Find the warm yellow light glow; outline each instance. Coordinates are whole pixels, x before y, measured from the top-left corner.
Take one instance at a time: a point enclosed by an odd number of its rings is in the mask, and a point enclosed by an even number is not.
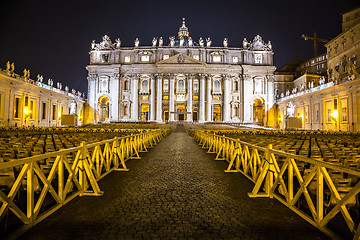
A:
[[[339,111],[335,110],[331,113],[331,117],[335,119],[336,121],[338,117],[338,112]]]
[[[58,118],[61,118],[62,113],[60,112],[58,112]]]
[[[281,115],[278,120],[280,121],[278,122],[283,122],[283,116]]]
[[[27,115],[30,113],[29,110],[29,108],[28,107],[24,107],[24,114]]]

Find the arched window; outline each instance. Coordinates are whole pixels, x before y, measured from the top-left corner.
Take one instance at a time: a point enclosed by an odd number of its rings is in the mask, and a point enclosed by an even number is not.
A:
[[[234,81],[233,91],[234,89],[234,91],[238,91],[238,81]]]
[[[199,85],[198,80],[194,80],[193,88],[194,92],[198,92],[199,90]]]
[[[129,90],[129,82],[130,81],[126,80],[124,82],[124,90]]]
[[[142,90],[144,91],[148,91],[149,89],[149,87],[148,80],[143,80],[142,83]]]
[[[184,80],[178,80],[177,83],[177,89],[180,91],[184,91],[185,89],[185,85]]]
[[[164,80],[163,90],[164,92],[168,92],[169,88],[169,81],[168,80]]]
[[[214,80],[214,83],[213,87],[214,89],[212,90],[216,91],[220,91],[220,84],[219,80]]]

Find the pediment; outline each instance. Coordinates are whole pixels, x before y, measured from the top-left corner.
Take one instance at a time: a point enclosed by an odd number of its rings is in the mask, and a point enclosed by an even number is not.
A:
[[[157,65],[160,64],[196,64],[204,65],[206,64],[202,62],[193,58],[188,56],[181,53],[179,53],[175,55],[168,58],[168,59],[160,61],[161,62],[156,63]]]

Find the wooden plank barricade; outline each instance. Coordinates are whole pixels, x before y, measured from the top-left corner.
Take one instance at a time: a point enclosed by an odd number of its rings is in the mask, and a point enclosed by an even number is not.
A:
[[[137,134],[132,134],[129,136],[121,137],[88,144],[82,141],[81,146],[21,159],[0,163],[1,178],[12,176],[3,173],[16,171],[14,180],[9,182],[9,187],[0,189],[0,199],[1,203],[0,214],[0,219],[1,223],[10,224],[7,220],[3,221],[11,212],[15,219],[20,220],[18,224],[19,228],[7,235],[6,237],[11,239],[15,238],[28,229],[41,221],[70,201],[78,196],[101,196],[103,193],[98,185],[98,181],[114,170],[117,171],[129,171],[125,163],[129,159],[140,159],[139,153],[144,152],[155,145],[170,133],[170,129],[158,130],[144,130]],[[52,162],[49,166],[46,162]],[[7,226],[2,226],[3,230]]]
[[[215,153],[215,160],[225,160],[229,163],[225,172],[229,173],[234,172],[240,172],[255,184],[253,190],[248,194],[250,198],[259,197],[266,197],[275,198],[285,205],[304,219],[333,239],[340,239],[347,238],[360,239],[359,214],[358,216],[360,185],[360,171],[348,168],[330,163],[309,158],[272,149],[271,143],[266,148],[247,143],[239,140],[217,135],[203,130],[190,129],[189,133],[193,138],[203,148],[208,149],[208,153]],[[342,177],[338,178],[340,172]]]

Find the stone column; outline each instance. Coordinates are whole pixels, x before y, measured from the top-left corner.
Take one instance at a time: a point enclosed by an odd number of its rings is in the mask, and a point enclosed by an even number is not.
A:
[[[207,81],[206,98],[206,121],[210,122],[211,121],[212,121],[211,113],[212,113],[211,105],[212,99],[211,90],[212,86],[212,76],[207,76]]]
[[[156,110],[156,121],[158,122],[162,122],[162,74],[158,74],[157,77],[157,96],[156,105],[157,103]]]
[[[230,121],[230,96],[230,82],[231,84],[230,80],[229,75],[223,75],[224,90],[223,101],[223,122],[227,122]]]
[[[204,123],[205,121],[205,76],[204,74],[200,74],[200,92],[199,109],[199,123]]]
[[[187,75],[187,84],[188,92],[187,90],[188,95],[187,102],[187,110],[188,114],[187,115],[187,119],[185,119],[189,122],[192,122],[192,97],[193,99],[192,93],[192,89],[193,79],[194,75],[192,73],[191,75]]]
[[[138,86],[139,76],[138,74],[136,75],[132,75],[132,84],[131,88],[132,92],[132,97],[131,102],[132,100],[131,107],[131,117],[132,121],[138,121]]]
[[[154,75],[151,75],[150,80],[151,82],[150,95],[151,93],[150,98],[151,102],[150,109],[150,121],[155,121],[155,114],[156,116],[155,109],[155,94],[156,96],[155,80]]]
[[[170,74],[170,83],[169,100],[169,121],[174,121],[174,99],[175,95],[174,91],[175,85],[175,78],[174,74]]]

